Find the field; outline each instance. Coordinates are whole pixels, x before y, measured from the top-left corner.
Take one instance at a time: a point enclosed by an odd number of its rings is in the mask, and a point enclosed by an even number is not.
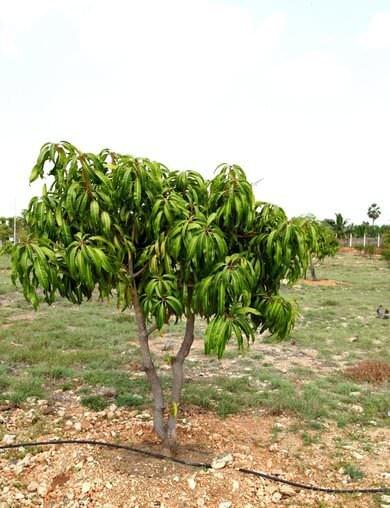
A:
[[[220,471],[200,471],[177,465],[98,449],[69,447],[26,449],[0,455],[0,506],[45,506],[214,507],[225,501],[233,507],[283,506],[351,507],[355,506],[380,507],[385,498],[363,495],[331,495],[284,489],[277,484],[242,475],[236,471],[237,466],[277,473],[283,477],[330,487],[357,487],[390,485],[390,320],[377,319],[375,309],[380,304],[390,308],[390,269],[382,260],[345,253],[327,260],[318,269],[319,283],[304,281],[283,290],[300,305],[301,315],[290,340],[280,344],[266,334],[239,355],[233,342],[221,361],[203,354],[204,323],[198,322],[196,342],[186,365],[187,382],[184,393],[184,411],[179,425],[182,456],[206,462],[221,452],[231,452],[234,458],[232,465]],[[92,438],[158,448],[151,427],[149,390],[142,371],[132,315],[119,312],[113,303],[94,300],[79,307],[60,300],[50,307],[44,305],[35,313],[10,283],[9,259],[0,258],[0,439],[20,441],[64,437]],[[183,325],[172,325],[153,339],[152,348],[158,365],[168,384],[170,368],[164,358],[171,347],[175,348],[183,331]]]

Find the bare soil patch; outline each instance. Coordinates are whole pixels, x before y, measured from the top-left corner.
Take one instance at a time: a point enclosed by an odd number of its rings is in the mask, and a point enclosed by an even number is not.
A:
[[[329,279],[325,279],[313,280],[305,279],[301,281],[300,282],[306,285],[313,286],[324,286],[333,287],[338,285],[339,284],[343,284],[338,281]]]
[[[350,378],[357,382],[382,383],[386,381],[390,381],[390,362],[378,361],[363,361],[358,364],[351,367],[345,370],[345,375]]]
[[[290,430],[300,423],[291,417],[275,417],[259,411],[233,416],[222,420],[210,412],[188,407],[179,423],[180,458],[205,462],[222,453],[232,453],[234,463],[220,470],[203,470],[145,457],[137,454],[88,446],[72,446],[44,447],[7,452],[0,455],[0,507],[34,506],[51,507],[134,507],[144,508],[219,507],[222,502],[231,503],[224,506],[253,508],[273,506],[318,507],[348,507],[364,506],[368,508],[376,506],[373,496],[331,495],[285,488],[280,484],[241,474],[236,469],[243,467],[278,474],[285,478],[323,486],[354,487],[357,483],[348,478],[339,464],[340,460],[357,463],[366,476],[358,483],[359,487],[383,484],[390,475],[390,429],[365,429],[365,440],[349,441],[345,434],[342,447],[338,439],[342,433],[332,425],[327,426],[320,442],[304,447],[299,433]],[[145,411],[139,414],[134,410],[112,407],[97,413],[91,412],[80,406],[76,396],[69,394],[59,402],[52,402],[53,410],[46,414],[47,401],[30,402],[21,408],[14,408],[2,412],[1,416],[7,435],[15,436],[13,441],[65,438],[84,438],[126,443],[146,449],[159,450],[159,445],[153,432],[150,414]],[[362,449],[363,444],[372,443],[372,452]],[[32,421],[36,431],[32,435]]]

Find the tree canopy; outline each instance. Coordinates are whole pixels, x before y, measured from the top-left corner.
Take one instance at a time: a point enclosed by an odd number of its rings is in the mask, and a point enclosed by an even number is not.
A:
[[[368,217],[371,218],[372,222],[373,226],[374,224],[376,219],[377,220],[381,214],[381,211],[379,206],[375,203],[374,203],[370,205],[367,212]]]

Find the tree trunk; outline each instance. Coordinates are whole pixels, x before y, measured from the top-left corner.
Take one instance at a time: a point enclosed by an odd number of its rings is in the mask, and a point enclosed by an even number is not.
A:
[[[143,364],[143,368],[147,376],[151,386],[154,408],[154,430],[161,439],[165,441],[167,437],[167,430],[164,421],[164,398],[160,380],[151,356],[149,345],[149,338],[142,309],[140,304],[136,286],[134,285],[131,290],[132,294],[132,301],[135,313],[135,317],[138,330],[138,339],[141,351],[142,360]]]
[[[184,381],[184,371],[183,367],[185,358],[188,356],[194,339],[194,331],[195,315],[191,314],[187,319],[185,333],[183,341],[179,350],[172,362],[172,395],[170,411],[167,428],[167,436],[165,442],[165,444],[171,452],[175,452],[177,439],[176,432],[177,416],[181,399],[181,393]]]
[[[312,260],[310,262],[310,267],[311,279],[314,281],[318,280],[317,279],[315,269],[315,267]]]

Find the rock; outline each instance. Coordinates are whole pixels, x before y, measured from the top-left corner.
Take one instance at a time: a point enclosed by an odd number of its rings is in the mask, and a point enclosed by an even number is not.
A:
[[[46,496],[46,495],[48,492],[48,488],[47,484],[43,483],[39,485],[37,490],[38,494],[42,497]]]
[[[364,411],[363,407],[360,405],[359,405],[355,404],[357,405],[353,405],[352,404],[351,409],[356,413],[362,414]]]
[[[79,432],[80,430],[81,432],[82,427],[81,423],[77,421],[78,422],[73,423],[75,424],[73,425],[75,430]]]
[[[230,501],[224,501],[220,503],[219,502],[218,508],[231,508],[232,506],[232,502]]]
[[[10,434],[5,434],[3,437],[2,442],[6,445],[13,444],[15,441],[16,435]]]
[[[150,420],[152,418],[149,412],[144,411],[141,413],[136,415],[136,419],[139,420]]]
[[[381,498],[381,502],[385,503],[386,504],[390,504],[390,495],[382,495]]]
[[[296,493],[295,489],[291,486],[286,484],[279,486],[279,492],[284,496],[294,496]]]
[[[274,452],[278,451],[279,448],[277,443],[272,444],[269,448],[269,451]]]
[[[90,484],[91,483],[85,482],[82,485],[82,486],[81,490],[82,494],[87,494],[89,491],[91,487]]]
[[[240,487],[239,481],[235,480],[233,480],[232,485],[232,492],[234,493],[239,491],[239,485]]]
[[[358,337],[357,336],[353,336],[347,339],[347,340],[352,343],[358,340]]]
[[[277,491],[273,493],[272,498],[271,498],[273,503],[279,503],[282,498],[282,494],[278,491]]]
[[[37,482],[33,481],[27,486],[27,491],[30,492],[34,492],[38,490],[39,484]]]
[[[116,396],[117,394],[116,388],[103,386],[96,391],[97,395],[101,396],[108,399]]]
[[[196,482],[194,478],[195,477],[192,477],[188,479],[187,482],[190,489],[193,490],[196,488]]]
[[[258,488],[256,492],[256,496],[258,499],[262,499],[265,495],[265,491],[263,486],[262,486]]]
[[[350,391],[350,396],[357,397],[358,397],[362,394],[361,393],[360,391],[352,391],[351,393]]]
[[[218,456],[213,459],[212,464],[211,464],[213,469],[221,469],[227,466],[228,465],[232,464],[233,460],[233,456],[229,453],[230,454],[226,454]]]
[[[174,342],[170,340],[166,340],[163,345],[161,349],[163,351],[170,351],[174,350],[174,346],[175,346]]]

